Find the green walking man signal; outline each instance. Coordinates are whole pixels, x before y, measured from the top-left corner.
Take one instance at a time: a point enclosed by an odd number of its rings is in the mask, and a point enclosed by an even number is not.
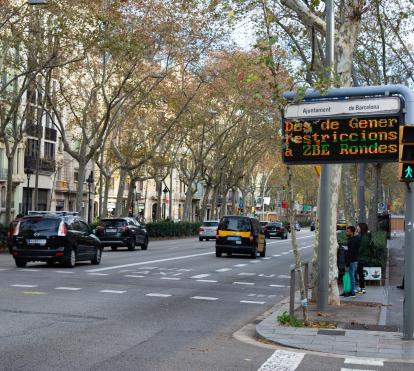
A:
[[[414,126],[410,125],[404,125],[400,126],[399,145],[399,181],[404,182],[414,182]]]

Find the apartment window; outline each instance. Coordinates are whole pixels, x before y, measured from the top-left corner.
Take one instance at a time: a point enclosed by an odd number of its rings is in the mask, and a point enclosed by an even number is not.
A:
[[[143,180],[139,180],[137,183],[137,191],[139,192],[143,192],[144,188],[144,182]]]
[[[19,149],[17,150],[16,161],[16,173],[18,174],[20,170],[20,165],[21,153],[21,149]]]
[[[46,142],[44,144],[44,156],[46,159],[53,160],[55,159],[55,145],[54,143]]]
[[[57,170],[57,179],[60,180],[62,179],[62,167],[58,167]]]
[[[37,152],[38,140],[36,139],[27,139],[26,146],[26,151],[25,155],[28,157],[36,158],[37,156]]]
[[[79,175],[78,170],[75,170],[74,173],[74,181],[78,182],[79,178]]]

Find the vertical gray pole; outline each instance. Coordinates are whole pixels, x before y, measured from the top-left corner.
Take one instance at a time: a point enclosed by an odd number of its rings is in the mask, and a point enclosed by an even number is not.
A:
[[[358,213],[358,222],[361,223],[365,223],[366,221],[365,204],[365,174],[366,164],[364,163],[359,163],[358,166],[358,183],[357,187]]]
[[[410,188],[407,187],[406,194],[405,227],[405,260],[404,291],[405,295],[403,313],[403,335],[404,339],[413,339],[414,327],[413,319],[414,315],[414,250],[413,252],[414,244],[413,216],[414,210],[414,193],[413,191],[414,183],[409,183]],[[405,123],[413,125],[414,123],[414,110],[411,106],[407,111]]]
[[[325,310],[328,305],[329,275],[329,251],[331,224],[331,208],[329,204],[330,197],[329,182],[331,175],[331,165],[323,165],[321,168],[320,191],[319,205],[318,206],[320,218],[319,225],[319,253],[318,276],[318,285],[317,310]],[[326,42],[326,56],[327,78],[330,79],[332,75],[332,69],[334,62],[334,5],[333,0],[326,0],[326,23],[327,27]]]

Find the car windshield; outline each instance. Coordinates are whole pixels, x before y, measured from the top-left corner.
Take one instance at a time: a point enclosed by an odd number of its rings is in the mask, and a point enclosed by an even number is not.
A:
[[[203,226],[206,227],[217,227],[219,223],[217,222],[203,222]]]
[[[266,221],[263,221],[259,222],[261,226],[265,226],[269,223]]]
[[[101,222],[102,226],[106,228],[107,227],[121,227],[125,225],[126,225],[127,222],[125,220],[121,219],[113,219],[109,220],[102,220]]]
[[[269,226],[274,227],[278,227],[278,228],[282,227],[282,224],[280,223],[270,223]]]
[[[220,222],[219,227],[220,230],[237,231],[250,231],[250,220],[246,218],[245,218],[224,217]]]
[[[25,235],[33,233],[37,233],[42,236],[46,235],[57,234],[58,230],[61,220],[57,218],[48,218],[39,217],[35,218],[23,218],[20,223],[19,234]]]

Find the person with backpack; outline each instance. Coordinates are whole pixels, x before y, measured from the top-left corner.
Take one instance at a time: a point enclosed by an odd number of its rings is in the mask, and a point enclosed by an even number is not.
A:
[[[358,256],[359,250],[360,240],[355,234],[355,226],[347,226],[346,229],[347,244],[348,248],[347,261],[347,267],[349,267],[349,272],[348,272],[350,280],[350,289],[348,293],[346,289],[344,283],[344,292],[340,296],[349,297],[356,297],[355,278],[356,272],[358,264]]]
[[[370,251],[372,247],[372,243],[373,243],[371,234],[366,223],[359,223],[357,227],[357,232],[359,237],[360,243],[358,254],[358,261],[357,272],[359,280],[359,285],[358,294],[366,294],[365,284],[365,280],[363,270],[364,266],[367,266],[371,253]]]

